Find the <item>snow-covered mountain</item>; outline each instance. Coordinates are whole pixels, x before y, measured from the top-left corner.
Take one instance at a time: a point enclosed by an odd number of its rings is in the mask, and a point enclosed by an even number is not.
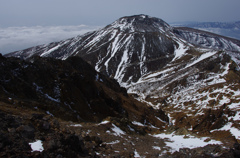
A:
[[[25,59],[37,55],[44,57],[52,57],[64,60],[70,56],[80,56],[90,63],[98,71],[113,77],[125,87],[133,82],[137,82],[144,74],[158,70],[170,62],[181,56],[186,50],[190,49],[191,44],[202,46],[209,48],[234,51],[240,50],[240,42],[227,39],[225,37],[215,36],[206,32],[201,33],[191,30],[185,30],[178,28],[179,29],[174,29],[161,19],[151,17],[144,15],[140,15],[136,16],[126,17],[121,18],[102,29],[80,36],[67,40],[39,46],[8,54],[7,56],[17,56]]]
[[[177,26],[188,27],[202,30],[207,31],[218,34],[225,36],[234,38],[240,40],[240,21],[236,21],[238,22],[195,22],[191,23],[175,24]]]
[[[29,60],[34,56],[51,57],[64,60],[72,56],[79,56],[93,66],[96,70],[117,80],[121,86],[127,88],[129,94],[131,94],[140,101],[145,102],[157,109],[159,108],[165,111],[170,119],[170,125],[190,131],[202,136],[209,136],[226,141],[233,141],[240,140],[240,127],[239,123],[240,119],[240,75],[239,71],[240,57],[240,41],[211,33],[194,29],[186,28],[173,28],[161,19],[156,18],[145,15],[137,15],[135,16],[123,17],[102,29],[77,37],[62,41],[34,47],[12,53],[5,55],[8,57],[13,56]]]
[[[198,22],[184,25],[188,27],[201,28],[215,28],[230,29],[236,29],[234,30],[240,29],[240,21],[236,21],[238,22]]]
[[[154,69],[158,67],[162,67],[162,62],[169,61],[174,57],[174,50],[179,47],[179,43],[183,43],[176,38],[172,33],[172,28],[168,24],[161,20],[156,18],[152,18],[141,14],[140,16],[124,17],[118,20],[102,29],[81,36],[57,43],[52,43],[48,45],[44,45],[9,54],[8,56],[18,56],[25,59],[37,54],[42,57],[54,57],[60,59],[65,59],[71,56],[77,55],[82,57],[95,67],[96,70],[113,77],[121,83],[128,83],[132,81],[137,81],[141,76],[149,71],[149,69]],[[152,61],[150,65],[148,61]],[[136,73],[132,73],[133,69]],[[174,37],[177,40],[173,40]]]
[[[235,39],[224,37],[223,36],[208,32],[190,28],[182,27],[175,27],[174,29],[174,33],[178,35],[182,38],[191,43],[202,48],[207,48],[219,50],[231,51],[235,52],[239,52],[240,41]]]

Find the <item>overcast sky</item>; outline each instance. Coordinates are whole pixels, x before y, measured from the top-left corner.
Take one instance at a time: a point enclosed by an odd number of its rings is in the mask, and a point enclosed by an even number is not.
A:
[[[81,33],[79,26],[83,24],[89,26],[104,26],[111,23],[121,17],[139,14],[146,14],[151,16],[160,18],[169,23],[185,21],[197,21],[201,22],[216,21],[223,22],[236,21],[240,21],[240,0],[117,0],[42,0],[0,0],[0,52],[5,54],[8,50],[6,44],[8,39],[11,39],[17,36],[24,38],[24,34],[20,31],[21,28],[25,29],[29,28],[28,33],[32,33],[36,35],[37,33],[33,31],[35,27],[40,32],[44,35],[44,31],[49,32],[45,28],[50,28],[57,27],[58,31],[58,39],[67,38],[65,28],[60,29],[60,27],[71,26],[75,34],[69,33],[72,31],[68,30],[69,35],[74,35],[78,33],[73,26],[77,26],[77,27]],[[48,34],[45,34],[45,42],[48,42]],[[60,33],[61,29],[65,35],[61,38]],[[9,27],[14,27],[17,29],[9,29]],[[43,28],[42,32],[40,31],[41,27]],[[18,31],[22,33],[19,36]],[[15,50],[19,48],[11,48]],[[8,31],[10,31],[8,35]]]

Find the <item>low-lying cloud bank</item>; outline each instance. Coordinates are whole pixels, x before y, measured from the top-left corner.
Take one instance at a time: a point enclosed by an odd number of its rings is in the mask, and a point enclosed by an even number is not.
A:
[[[100,26],[93,26],[80,25],[76,26],[45,26],[23,27],[16,27],[0,28],[0,53],[4,54],[19,50],[25,49],[34,46],[62,40],[77,36],[83,34],[87,32],[96,30],[100,28]]]

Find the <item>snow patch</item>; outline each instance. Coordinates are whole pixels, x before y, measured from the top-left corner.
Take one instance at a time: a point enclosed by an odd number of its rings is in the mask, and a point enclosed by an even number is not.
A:
[[[110,122],[111,121],[102,121],[102,122],[97,125],[99,125],[106,124]]]
[[[42,152],[44,150],[43,145],[41,140],[37,140],[36,142],[30,143],[28,144],[31,146],[32,152],[37,151]]]
[[[115,140],[117,141],[113,141],[105,144],[112,144],[110,145],[116,144],[121,142],[119,140]]]
[[[137,151],[136,152],[136,148],[134,152],[134,157],[136,158],[140,158],[141,157]]]
[[[229,123],[222,127],[222,128],[214,130],[212,130],[212,132],[215,131],[230,131],[233,136],[235,136],[236,139],[240,139],[240,130],[234,127],[232,127],[233,123],[229,122]]]
[[[53,114],[48,111],[46,111],[47,114],[53,116],[55,116]]]
[[[188,49],[188,47],[187,47],[183,44],[179,42],[178,41],[179,46],[176,50],[175,48],[175,56],[172,61],[174,61],[184,55],[185,53]]]
[[[76,127],[82,127],[82,125],[80,124],[73,124],[69,126]]]
[[[146,126],[144,125],[143,124],[139,122],[133,121],[132,124],[139,126]]]
[[[165,144],[166,142],[166,146],[170,147],[172,153],[176,151],[179,151],[180,148],[188,148],[192,149],[194,148],[201,147],[205,146],[209,144],[223,144],[219,141],[211,140],[208,142],[204,142],[204,140],[208,139],[207,137],[203,137],[199,138],[191,136],[188,137],[190,138],[184,138],[184,136],[183,135],[165,134],[158,134],[156,135],[152,135],[157,138],[166,139]]]
[[[161,148],[157,146],[153,146],[152,148],[156,150],[161,150]]]
[[[112,131],[116,132],[115,133],[114,135],[118,136],[127,134],[118,127],[116,125],[112,124],[113,126]]]

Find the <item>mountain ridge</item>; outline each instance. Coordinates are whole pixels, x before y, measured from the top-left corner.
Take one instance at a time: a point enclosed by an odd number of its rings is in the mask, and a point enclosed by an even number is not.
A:
[[[73,56],[78,56],[87,62],[99,72],[118,81],[121,86],[127,88],[128,95],[132,96],[139,101],[150,106],[156,110],[161,109],[168,116],[169,120],[168,129],[173,133],[181,129],[187,133],[190,132],[200,137],[208,137],[226,142],[225,145],[231,145],[236,142],[240,141],[239,129],[240,113],[240,83],[239,85],[240,77],[239,69],[240,63],[240,46],[239,41],[204,31],[187,28],[175,28],[170,26],[160,19],[153,18],[149,16],[141,15],[124,17],[101,29],[70,39],[46,45],[31,48],[5,55],[18,57],[30,61],[37,56],[44,57],[49,57],[63,60],[67,60]]]
[[[198,22],[190,24],[185,25],[189,27],[200,28],[217,28],[232,29],[240,29],[240,21],[235,21],[237,22]]]
[[[174,30],[174,32],[184,39],[191,42],[191,43],[196,45],[197,46],[208,48],[223,50],[227,50],[232,51],[239,52],[240,41],[236,39],[229,37],[227,37],[220,35],[214,33],[208,32],[208,36],[204,42],[204,38],[206,31],[199,30],[191,28],[183,27],[175,27]],[[216,41],[213,41],[212,39],[212,42],[217,42],[214,44],[211,43],[211,37],[213,40],[215,37]],[[202,43],[198,42],[197,40],[198,38],[202,39]],[[228,41],[231,41],[231,43],[226,42]],[[192,33],[194,35],[189,35]],[[198,36],[199,37],[194,37],[194,36]],[[182,34],[186,33],[185,34],[185,35]]]
[[[35,102],[37,108],[42,110],[46,109],[50,113],[65,120],[76,121],[95,122],[99,122],[108,117],[130,117],[133,113],[127,114],[123,107],[123,102],[127,103],[126,99],[131,100],[125,89],[120,87],[116,81],[98,73],[87,63],[78,57],[71,57],[64,61],[51,58],[43,58],[37,57],[33,58],[29,61],[23,61],[18,59],[1,57],[1,62],[1,89],[0,91],[2,100],[9,100],[6,98],[10,98],[16,102],[20,102],[24,105],[28,104],[28,101]],[[132,105],[137,108],[134,104],[135,101],[132,101],[133,104],[124,106],[130,108]],[[93,112],[96,117],[89,117]],[[57,104],[59,110],[54,108]],[[28,108],[34,108],[33,105]]]
[[[161,19],[153,17],[147,16],[149,15],[139,14],[141,15],[126,16],[119,19],[114,22],[106,27],[110,27],[117,28],[121,30],[123,29],[134,28],[129,32],[153,32],[160,31],[165,32],[172,29],[172,27],[164,21]]]
[[[186,27],[198,29],[211,32],[213,33],[220,34],[224,36],[234,38],[240,40],[240,21],[235,21],[237,22],[194,22],[190,23],[176,24],[175,27]]]

